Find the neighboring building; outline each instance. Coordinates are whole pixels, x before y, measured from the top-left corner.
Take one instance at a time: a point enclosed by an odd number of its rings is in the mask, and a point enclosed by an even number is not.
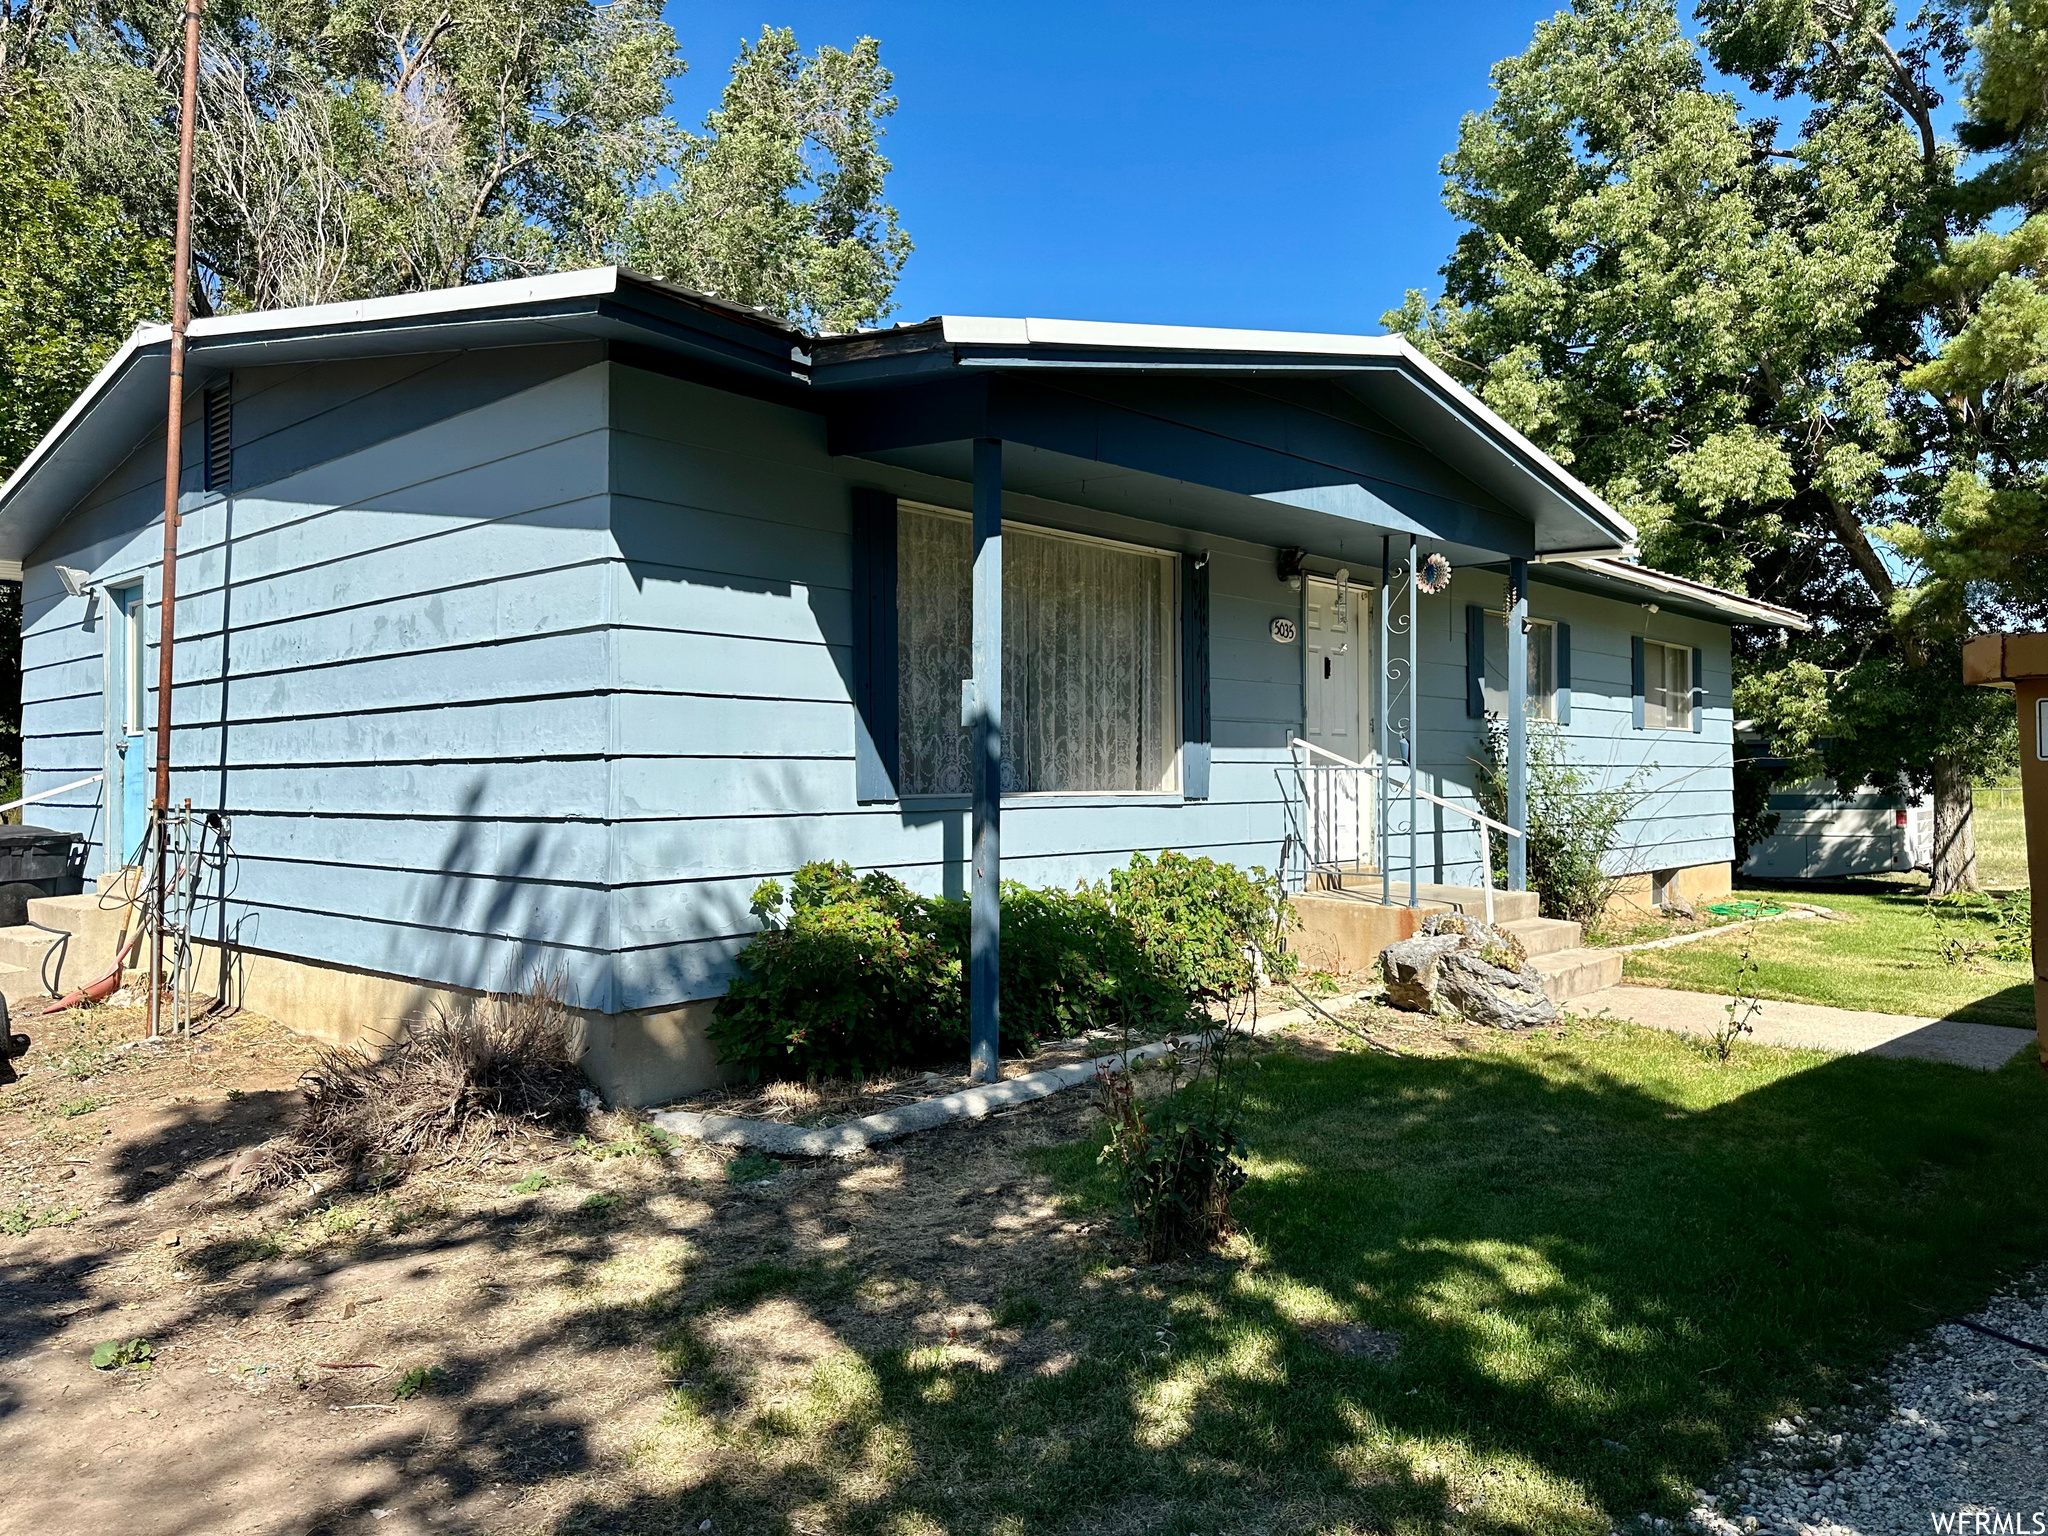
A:
[[[1006,877],[1065,885],[1162,846],[1304,874],[1303,837],[1328,804],[1305,805],[1296,739],[1359,762],[1376,751],[1381,560],[1440,552],[1454,570],[1446,591],[1415,597],[1416,692],[1387,734],[1412,739],[1420,790],[1468,807],[1485,714],[1523,707],[1505,676],[1508,575],[1528,572],[1527,715],[1554,719],[1580,759],[1618,781],[1645,767],[1648,791],[1616,866],[1694,895],[1726,888],[1732,851],[1730,625],[1800,625],[1796,615],[1629,564],[1630,525],[1399,339],[955,317],[830,339],[610,268],[380,301],[208,319],[193,324],[178,601],[172,796],[231,819],[233,877],[204,925],[234,949],[247,1005],[336,1038],[389,1029],[449,988],[481,989],[552,971],[590,1022],[593,1071],[617,1096],[644,1101],[708,1077],[702,1022],[751,932],[754,885],[815,858],[888,869],[927,891],[963,889],[969,833],[963,701],[976,463],[1005,508]],[[166,333],[139,331],[0,491],[0,559],[22,562],[26,792],[102,772],[104,782],[34,809],[32,819],[87,834],[95,872],[116,870],[141,833],[155,678]],[[1462,814],[1420,800],[1418,879],[1476,881],[1480,843]]]

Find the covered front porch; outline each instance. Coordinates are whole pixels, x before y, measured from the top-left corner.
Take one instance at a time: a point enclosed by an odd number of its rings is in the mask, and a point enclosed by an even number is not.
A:
[[[1006,774],[1007,689],[1029,674],[1005,648],[1005,543],[1045,530],[1132,540],[1163,523],[1181,538],[1173,557],[1173,752],[1164,776],[1129,789],[1207,801],[1217,746],[1218,692],[1261,689],[1262,745],[1285,747],[1274,767],[1288,815],[1283,858],[1292,885],[1352,907],[1372,906],[1410,926],[1429,906],[1466,901],[1429,885],[1448,861],[1473,870],[1472,905],[1533,910],[1523,866],[1530,566],[1547,559],[1623,552],[1634,530],[1401,340],[953,318],[820,344],[813,361],[833,455],[863,461],[874,485],[856,499],[853,686],[860,720],[856,751],[862,804],[919,802],[918,744],[944,733],[895,671],[914,597],[900,591],[899,523],[967,489],[970,635],[959,680],[965,780],[970,810],[974,1067],[994,1077],[1004,799],[1042,787]],[[1455,665],[1449,623],[1424,629],[1454,570],[1497,572],[1502,588],[1506,815],[1484,819],[1459,784],[1469,742],[1432,739],[1423,708],[1425,669]],[[1263,617],[1268,646],[1244,677],[1219,675],[1212,640],[1212,544],[1270,550],[1273,586],[1262,617],[1235,595],[1237,629]],[[1493,894],[1481,826],[1507,840],[1505,892]]]

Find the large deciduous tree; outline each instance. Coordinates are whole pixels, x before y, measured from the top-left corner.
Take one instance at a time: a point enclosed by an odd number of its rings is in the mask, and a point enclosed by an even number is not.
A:
[[[618,261],[807,324],[848,330],[883,318],[910,244],[885,198],[881,135],[896,103],[874,39],[804,55],[790,31],[769,29],[740,53],[720,106],[694,134],[669,118],[671,84],[686,68],[654,0],[211,0],[203,33],[195,210],[195,301],[202,310],[268,308],[447,286]],[[81,250],[101,224],[147,243],[171,231],[182,0],[0,0],[0,133],[33,138],[32,172],[51,216],[13,225],[38,241],[64,223]],[[45,391],[9,398],[30,441],[134,321],[136,289],[116,282],[93,312],[90,341]],[[166,303],[169,273],[143,267],[150,309]],[[106,261],[126,260],[134,241],[107,247]]]
[[[1744,640],[1737,700],[1793,756],[1842,780],[1932,787],[1936,807],[1934,885],[1938,892],[1975,885],[1969,783],[2011,750],[1996,703],[1961,689],[1957,657],[1970,606],[1929,591],[1935,556],[1922,535],[1967,498],[1944,477],[1941,413],[1922,370],[1938,361],[1925,311],[1970,219],[1957,192],[1958,151],[1936,131],[1937,82],[1962,66],[1969,44],[1955,17],[1933,10],[1903,34],[1888,6],[1865,0],[1705,0],[1701,44],[1685,36],[1671,0],[1581,0],[1539,26],[1528,51],[1495,67],[1493,105],[1467,117],[1446,167],[1446,203],[1464,225],[1435,304],[1416,293],[1387,317],[1632,518],[1651,562],[1814,613],[1819,628],[1796,641]],[[1795,128],[1750,111],[1710,79],[1707,54],[1717,68],[1802,109]]]

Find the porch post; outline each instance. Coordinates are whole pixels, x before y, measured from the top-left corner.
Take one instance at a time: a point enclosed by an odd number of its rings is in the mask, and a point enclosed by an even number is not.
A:
[[[970,891],[970,1077],[979,1082],[999,1081],[1000,806],[1002,747],[1002,442],[995,439],[975,439],[973,453],[972,686],[969,715],[973,769],[972,872]]]
[[[1508,777],[1507,822],[1524,836],[1508,838],[1508,889],[1515,891],[1527,890],[1526,840],[1527,826],[1527,725],[1528,639],[1526,631],[1528,616],[1528,560],[1512,557],[1509,562],[1507,669]]]

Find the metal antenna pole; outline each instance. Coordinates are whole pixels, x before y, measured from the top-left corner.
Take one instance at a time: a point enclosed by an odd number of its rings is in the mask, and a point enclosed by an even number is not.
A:
[[[166,824],[170,793],[170,760],[177,547],[181,477],[186,335],[189,318],[196,105],[200,31],[204,0],[186,0],[183,22],[183,66],[169,368],[154,786],[152,804],[156,853],[153,874],[156,930],[151,947],[150,980],[152,1035],[155,1031],[163,975],[166,891]]]
[[[1417,606],[1419,598],[1416,536],[1410,534],[1403,583],[1407,614],[1409,720],[1405,735],[1408,800],[1409,906],[1418,906],[1418,796],[1420,704],[1418,689],[1418,623]]]
[[[1389,723],[1392,701],[1392,672],[1389,653],[1392,593],[1390,577],[1391,539],[1383,536],[1382,577],[1380,587],[1378,644],[1374,656],[1377,679],[1377,720],[1376,831],[1375,853],[1382,877],[1382,906],[1391,905],[1388,771]]]

